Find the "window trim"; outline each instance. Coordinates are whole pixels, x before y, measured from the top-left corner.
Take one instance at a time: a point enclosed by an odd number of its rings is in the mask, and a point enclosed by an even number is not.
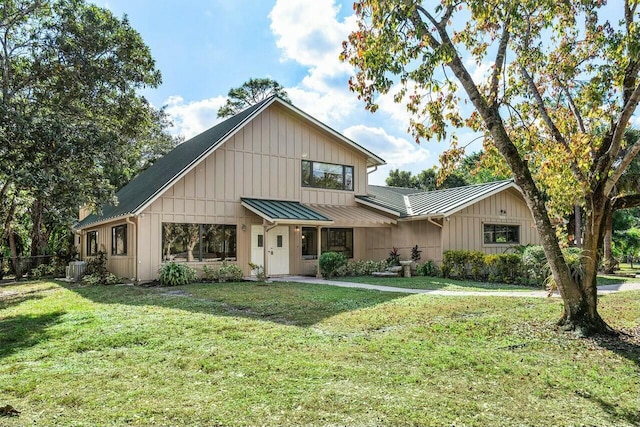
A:
[[[98,246],[98,230],[91,230],[93,231],[88,231],[86,234],[86,242],[85,251],[86,256],[95,256],[99,253]],[[90,236],[95,236],[92,240]],[[93,240],[94,245],[91,245],[92,241]]]
[[[321,253],[330,252],[329,248],[332,246],[343,246],[347,251],[341,251],[342,254],[348,253],[348,255],[344,255],[349,259],[353,259],[354,255],[355,231],[353,227],[322,227],[319,234],[316,227],[303,227],[303,236],[310,232],[315,235],[315,239],[320,239]],[[303,254],[303,248],[306,245],[301,245],[300,254],[303,260],[308,260],[317,259],[319,255],[317,254]],[[315,252],[317,241],[316,240],[314,245],[307,247],[312,250],[309,252]],[[351,235],[351,247],[347,246],[349,232]],[[336,236],[335,232],[343,232],[344,236]]]
[[[111,256],[127,256],[128,250],[128,235],[127,237],[128,231],[127,224],[120,224],[112,227],[111,232]],[[117,243],[116,234],[118,229],[124,229],[123,240],[123,245],[122,252],[118,253],[117,248],[118,250]]]
[[[354,191],[355,169],[354,165],[348,165],[324,162],[319,161],[307,160],[302,159],[301,164],[301,183],[302,187],[309,188],[316,188],[329,190],[348,191]],[[315,179],[313,172],[314,168],[314,164],[320,164],[332,166],[337,166],[342,168],[342,188],[330,188],[317,185],[314,183]],[[304,166],[307,162],[310,166],[309,182],[308,184],[304,182]],[[347,174],[347,168],[351,168],[351,182],[350,188],[347,187],[345,182]]]
[[[482,239],[483,245],[488,246],[499,246],[516,245],[520,244],[521,239],[520,232],[520,224],[509,224],[487,223],[483,223],[482,234]],[[515,234],[516,238],[515,241],[500,242],[496,242],[495,239],[496,234],[495,227],[506,227],[510,228],[515,229]],[[488,243],[485,239],[487,232],[486,227],[493,227],[493,241]]]
[[[173,222],[162,222],[161,227],[161,262],[167,262],[164,251],[165,249],[165,236],[164,227],[167,225],[179,225],[177,226],[193,225],[198,227],[198,239],[197,250],[192,253],[193,257],[193,261],[181,260],[175,261],[181,263],[187,263],[191,262],[196,263],[202,263],[215,262],[227,260],[231,262],[237,261],[238,253],[238,225],[236,224],[189,223]],[[205,256],[204,245],[205,236],[207,235],[207,231],[204,228],[208,226],[212,226],[223,227],[223,231],[225,229],[233,230],[235,235],[224,241],[225,255],[219,259],[210,259]],[[228,249],[227,245],[231,244],[232,242],[235,247],[234,255],[227,255]]]

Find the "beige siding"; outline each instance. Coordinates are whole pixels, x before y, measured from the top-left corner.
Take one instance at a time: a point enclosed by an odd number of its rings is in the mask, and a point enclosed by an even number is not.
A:
[[[136,277],[135,266],[136,243],[135,234],[135,224],[128,224],[124,221],[114,221],[114,222],[83,230],[82,235],[81,255],[83,260],[87,260],[91,258],[86,256],[87,232],[98,231],[98,250],[106,252],[107,256],[107,270],[120,277],[130,279]],[[112,227],[127,224],[127,255],[111,255],[111,243]]]
[[[184,177],[178,181],[144,211],[140,218],[139,263],[139,280],[150,280],[157,277],[157,272],[161,265],[161,227],[164,222],[179,223],[233,224],[237,226],[237,263],[248,276],[250,255],[250,224],[262,224],[261,219],[241,206],[240,197],[265,198],[338,205],[355,205],[354,195],[366,193],[366,158],[360,153],[342,143],[319,128],[302,121],[277,105],[273,105],[246,125],[224,144],[201,162]],[[354,191],[329,190],[301,188],[301,163],[302,159],[343,164],[354,166]],[[290,268],[293,275],[303,271],[300,256],[298,237],[291,226],[290,230],[291,248]],[[247,230],[241,230],[244,223]]]
[[[509,189],[480,201],[451,216],[448,221],[444,221],[443,236],[443,251],[452,249],[481,251],[487,253],[502,253],[512,244],[484,244],[483,229],[483,224],[519,225],[520,244],[539,244],[539,238],[529,210],[520,193],[513,189]],[[507,213],[501,216],[501,210]]]
[[[417,245],[421,252],[421,261],[432,260],[439,262],[442,258],[441,245],[440,239],[441,235],[439,228],[425,220],[417,221],[399,221],[397,226],[385,229],[375,228],[366,230],[365,242],[365,254],[364,258],[368,259],[379,260],[387,258],[390,250],[394,247],[398,248],[402,260],[409,260],[411,256],[411,248]]]

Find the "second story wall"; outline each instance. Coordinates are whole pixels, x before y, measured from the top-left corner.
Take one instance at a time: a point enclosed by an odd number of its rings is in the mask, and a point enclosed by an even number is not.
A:
[[[241,215],[240,197],[249,197],[299,201],[305,203],[336,205],[355,205],[355,194],[364,194],[366,190],[366,159],[363,154],[337,140],[330,134],[276,105],[272,105],[237,132],[232,138],[211,154],[195,168],[166,191],[161,198],[152,205],[152,212],[200,217],[195,221],[223,223]],[[303,187],[301,180],[301,160],[308,160],[345,165],[354,167],[354,191]],[[175,218],[176,223],[187,218]]]

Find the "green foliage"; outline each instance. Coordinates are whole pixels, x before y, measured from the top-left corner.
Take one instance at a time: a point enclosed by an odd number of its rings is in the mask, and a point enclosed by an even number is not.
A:
[[[211,281],[216,281],[221,283],[229,281],[232,282],[242,281],[244,274],[241,268],[235,264],[230,263],[224,260],[218,268],[206,266],[203,267],[203,279]],[[264,277],[264,271],[263,274]]]
[[[191,283],[197,280],[196,270],[185,264],[170,262],[162,265],[159,274],[159,280],[162,286],[179,286]]]
[[[416,268],[416,273],[421,276],[438,277],[441,275],[440,269],[435,262],[431,260],[427,260],[425,263],[419,264]]]
[[[384,271],[388,268],[388,264],[387,260],[374,261],[372,260],[349,260],[348,262],[337,270],[335,275],[338,277],[355,276],[370,276],[374,272]]]
[[[229,89],[228,96],[226,104],[219,108],[217,115],[219,117],[229,117],[234,115],[249,107],[258,103],[274,95],[278,96],[285,101],[291,103],[284,88],[276,81],[269,78],[251,78],[240,87]]]
[[[535,283],[541,285],[551,273],[550,270],[543,247],[538,245],[527,246],[522,255],[522,259],[524,267],[529,278]]]
[[[433,168],[424,170],[414,177],[410,171],[402,171],[398,169],[391,170],[385,181],[386,185],[392,187],[414,188],[421,191],[431,191],[440,189],[453,188],[468,185],[467,180],[460,174],[451,173],[444,177],[439,177],[437,169]]]
[[[122,283],[122,280],[115,275],[108,272],[104,275],[94,274],[85,274],[82,278],[82,283],[89,286],[106,285],[113,285],[117,284]]]
[[[526,276],[523,273],[523,265],[522,256],[518,254],[494,254],[485,256],[485,261],[487,272],[487,281],[494,282],[512,284],[527,284]]]
[[[34,268],[30,272],[30,277],[34,279],[41,279],[47,277],[52,277],[55,275],[56,271],[55,265],[52,263],[43,263]]]
[[[320,255],[319,262],[320,272],[324,278],[329,279],[334,278],[340,268],[347,264],[347,259],[342,253],[334,252],[325,252]]]
[[[122,280],[107,270],[107,256],[105,251],[99,251],[95,257],[90,259],[87,261],[82,281],[84,284],[92,286],[95,285],[112,285],[122,283]]]
[[[444,277],[461,278],[465,278],[469,277],[475,280],[482,280],[485,270],[486,265],[484,260],[485,254],[478,251],[452,250],[448,250],[443,253],[443,257],[442,272]]]
[[[267,279],[267,277],[264,270],[264,266],[262,265],[256,264],[252,262],[249,262],[249,266],[252,271],[255,275],[256,279],[261,282],[265,282]]]
[[[391,251],[389,251],[389,254],[387,260],[386,260],[389,267],[395,266],[399,266],[400,264],[400,255],[398,251],[398,248],[394,247],[393,247]]]
[[[521,254],[486,254],[477,251],[453,250],[443,252],[442,274],[444,278],[454,278],[462,280],[467,279],[472,279],[476,281],[487,281],[499,283],[516,284],[520,285],[529,283],[529,278],[527,274],[527,270],[523,267],[523,259]]]

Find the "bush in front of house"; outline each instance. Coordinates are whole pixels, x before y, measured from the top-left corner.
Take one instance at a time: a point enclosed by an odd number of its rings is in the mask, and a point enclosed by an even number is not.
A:
[[[208,281],[226,282],[228,281],[233,282],[243,280],[244,274],[241,268],[235,264],[229,263],[226,260],[222,262],[221,266],[217,268],[205,266],[203,268],[203,278]]]
[[[163,264],[159,273],[159,280],[162,286],[177,286],[186,285],[197,280],[196,270],[187,265],[173,262],[168,262],[170,263]]]
[[[531,282],[541,286],[550,275],[551,273],[542,245],[532,245],[525,248],[522,254],[522,260],[525,271]]]
[[[493,254],[489,255],[485,255],[484,259],[486,266],[487,276],[487,280],[491,282],[495,282],[513,284],[527,284],[527,279],[526,274],[523,274],[523,267],[522,256],[518,254]]]
[[[335,275],[336,277],[355,276],[368,276],[375,272],[385,271],[388,267],[388,263],[387,260],[374,261],[372,260],[350,260],[337,270]]]
[[[336,274],[340,268],[347,264],[347,259],[342,253],[334,252],[325,252],[320,255],[319,262],[320,272],[325,279],[329,279],[336,276]]]
[[[89,286],[104,285],[112,285],[122,283],[121,279],[107,270],[107,259],[106,252],[100,250],[95,257],[87,261],[84,273],[82,277],[82,283]]]
[[[428,260],[424,263],[416,265],[416,271],[417,275],[422,276],[436,277],[440,277],[441,271],[437,264],[432,260]]]
[[[458,278],[460,279],[471,278],[475,280],[485,280],[486,272],[485,253],[477,251],[455,250],[448,250],[443,253],[443,260],[441,270],[444,278]]]

